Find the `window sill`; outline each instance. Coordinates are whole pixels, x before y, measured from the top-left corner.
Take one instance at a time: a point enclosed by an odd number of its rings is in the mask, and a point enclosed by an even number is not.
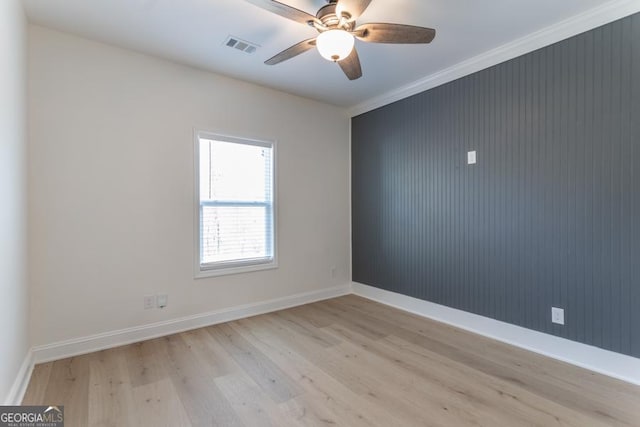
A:
[[[269,270],[279,268],[277,263],[274,259],[274,261],[264,263],[235,266],[225,266],[217,268],[202,269],[199,265],[195,273],[195,279],[199,279],[203,278],[229,275]]]

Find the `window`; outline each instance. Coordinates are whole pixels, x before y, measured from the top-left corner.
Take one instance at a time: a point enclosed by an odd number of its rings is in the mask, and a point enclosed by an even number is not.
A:
[[[200,277],[257,270],[276,267],[275,246],[274,171],[274,143],[243,139],[199,132],[196,139],[198,212],[197,230],[198,242],[196,275]]]

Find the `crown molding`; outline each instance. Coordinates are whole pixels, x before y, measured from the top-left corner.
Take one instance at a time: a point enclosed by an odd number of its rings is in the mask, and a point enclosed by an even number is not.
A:
[[[436,87],[449,82],[534,51],[617,20],[636,13],[640,11],[640,0],[614,0],[567,19],[466,60],[393,90],[367,100],[348,109],[349,115],[353,117]]]

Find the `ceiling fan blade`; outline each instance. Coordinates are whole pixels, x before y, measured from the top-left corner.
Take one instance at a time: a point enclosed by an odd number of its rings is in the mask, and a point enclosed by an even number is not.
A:
[[[350,55],[344,59],[338,62],[338,64],[341,68],[349,80],[356,80],[362,76],[362,72],[361,65],[357,51],[355,47],[354,47]]]
[[[429,43],[434,39],[436,32],[434,29],[408,25],[385,23],[369,23],[361,25],[354,30],[353,34],[359,39],[366,42],[381,43],[408,44]]]
[[[270,65],[274,65],[290,59],[307,51],[315,47],[316,45],[316,38],[311,38],[298,43],[279,53],[266,61],[265,60],[265,64]]]
[[[372,0],[338,0],[337,9],[341,11],[345,11],[351,14],[352,19],[359,17],[368,7]]]
[[[310,21],[316,21],[316,17],[303,11],[274,0],[246,0],[246,1],[266,10],[297,22],[306,24]]]

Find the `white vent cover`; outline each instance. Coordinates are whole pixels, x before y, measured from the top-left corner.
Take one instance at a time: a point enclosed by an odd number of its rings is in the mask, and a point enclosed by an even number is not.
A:
[[[229,35],[224,42],[224,45],[230,48],[236,49],[243,52],[250,54],[254,53],[260,46],[254,43],[249,42],[241,39],[235,36]]]

